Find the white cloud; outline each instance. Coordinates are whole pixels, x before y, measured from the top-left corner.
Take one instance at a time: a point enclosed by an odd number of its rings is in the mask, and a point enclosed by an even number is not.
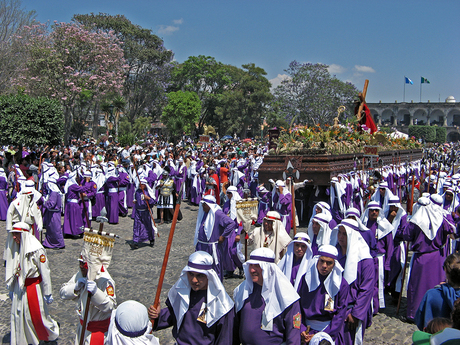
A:
[[[170,25],[168,26],[164,25],[160,25],[159,27],[158,25],[158,32],[159,34],[168,35],[172,34],[174,32],[179,30],[179,27]]]
[[[355,65],[354,67],[356,71],[366,73],[375,73],[375,71],[372,67],[366,66]]]
[[[282,81],[289,78],[290,77],[286,74],[278,74],[277,77],[273,78],[274,79],[269,80],[272,85],[272,88],[275,88],[280,85]]]
[[[328,70],[330,74],[340,74],[345,72],[346,70],[347,69],[339,65],[335,64],[331,64],[330,66],[329,64]]]
[[[178,25],[184,24],[183,23],[183,18],[180,19],[174,20],[173,19],[173,24]]]

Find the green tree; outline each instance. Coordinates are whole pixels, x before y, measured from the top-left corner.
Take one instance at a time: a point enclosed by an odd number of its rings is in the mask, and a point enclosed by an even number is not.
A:
[[[358,91],[355,86],[350,83],[341,81],[328,73],[328,66],[323,64],[312,64],[310,63],[302,64],[292,61],[286,71],[289,77],[283,81],[274,91],[274,101],[279,108],[280,114],[286,118],[289,122],[295,117],[297,117],[295,121],[311,125],[320,125],[331,124],[335,116],[337,116],[337,108],[342,105],[351,105],[354,98],[358,96]],[[350,106],[346,108],[348,112],[353,108]],[[345,117],[353,115],[350,113],[345,113]]]
[[[201,102],[201,112],[198,123],[200,131],[204,124],[210,124],[215,115],[216,108],[220,103],[220,99],[222,94],[231,83],[231,79],[228,66],[216,61],[213,57],[201,55],[196,57],[191,55],[187,60],[181,64],[176,65],[172,72],[172,84],[170,88],[171,91],[191,91],[197,94]]]
[[[166,100],[166,90],[170,77],[170,71],[172,67],[173,52],[165,48],[163,40],[149,30],[134,24],[122,15],[111,15],[102,13],[76,14],[72,19],[86,26],[88,30],[100,29],[108,33],[112,31],[122,43],[122,47],[127,64],[123,93],[126,100],[126,115],[132,124],[138,116],[143,116],[146,112],[153,117],[160,116]]]
[[[168,102],[165,108],[164,108],[161,120],[166,126],[172,137],[177,137],[183,134],[183,133],[190,134],[195,127],[195,124],[199,119],[201,112],[201,101],[196,93],[188,91],[179,91],[175,92],[170,92],[167,96]]]
[[[267,106],[273,97],[270,91],[271,84],[265,76],[266,72],[261,68],[252,63],[243,65],[243,69],[232,66],[227,66],[230,75],[232,79],[230,86],[225,89],[222,93],[219,104],[216,108],[216,116],[215,120],[210,122],[219,129],[219,133],[224,134],[229,134],[238,133],[241,138],[245,138],[249,127],[253,130],[253,135],[260,133],[260,127],[263,123],[263,119],[267,116]]]
[[[64,129],[62,107],[58,101],[43,97],[34,98],[24,94],[0,96],[0,133],[1,131],[0,144],[24,144],[29,146],[34,145],[56,145],[62,143],[63,127]]]
[[[73,23],[55,23],[49,34],[46,26],[38,24],[24,28],[25,36],[18,38],[15,44],[18,51],[24,51],[28,57],[24,64],[24,68],[15,82],[17,86],[24,88],[26,93],[39,96],[48,96],[59,100],[63,106],[65,126],[64,142],[68,143],[71,128],[78,106],[78,102],[89,95],[93,96],[92,101],[97,102],[105,98],[107,94],[120,94],[124,78],[124,66],[125,62],[119,41],[114,35],[103,32],[90,32],[81,25]]]

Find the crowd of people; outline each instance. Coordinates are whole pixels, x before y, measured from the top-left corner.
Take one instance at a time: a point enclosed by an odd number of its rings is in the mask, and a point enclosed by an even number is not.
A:
[[[37,344],[41,341],[55,341],[59,335],[59,324],[50,317],[47,307],[52,301],[50,273],[45,248],[65,249],[64,238],[83,239],[80,269],[60,290],[60,299],[77,300],[80,324],[76,332],[76,345],[83,337],[86,344],[154,344],[159,341],[150,332],[170,327],[178,344],[363,344],[365,329],[371,326],[373,317],[386,307],[386,300],[397,303],[405,282],[407,287],[407,310],[404,321],[415,322],[422,331],[436,317],[450,318],[460,291],[460,258],[457,253],[457,225],[460,221],[460,174],[456,173],[454,148],[443,146],[427,151],[422,160],[380,168],[374,171],[351,171],[332,178],[329,186],[319,186],[310,180],[294,183],[290,178],[260,183],[258,171],[269,149],[263,144],[245,144],[231,140],[198,145],[188,138],[175,145],[159,140],[152,140],[143,145],[120,147],[111,143],[78,143],[68,147],[35,149],[7,147],[0,153],[0,220],[6,221],[7,238],[4,254],[7,284],[12,302],[11,325],[11,344]],[[154,247],[158,227],[172,221],[175,205],[182,199],[199,206],[194,236],[195,252],[191,254],[178,280],[170,290],[165,308],[153,305],[148,308],[134,301],[126,301],[117,307],[114,281],[108,272],[113,244],[108,233],[88,234],[94,220],[116,224],[132,210],[133,228],[132,250],[137,250],[143,241]],[[234,290],[233,299],[225,291],[224,280],[236,276],[245,280]],[[257,205],[245,220],[238,210],[244,201]],[[295,231],[297,224],[305,225],[306,231]],[[249,246],[253,248],[248,256],[243,248]],[[410,272],[404,283],[406,268]]]

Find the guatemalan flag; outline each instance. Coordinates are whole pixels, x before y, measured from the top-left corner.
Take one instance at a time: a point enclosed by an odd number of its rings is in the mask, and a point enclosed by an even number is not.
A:
[[[407,77],[405,77],[405,83],[408,84],[413,84],[413,81]]]

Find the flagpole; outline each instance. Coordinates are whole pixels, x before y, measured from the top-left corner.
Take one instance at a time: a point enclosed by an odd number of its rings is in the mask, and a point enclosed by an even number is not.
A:
[[[403,99],[403,104],[405,101],[405,89],[406,81],[406,77],[404,77],[404,84]]]
[[[422,101],[422,76],[421,78],[420,81],[421,79],[420,88],[420,104]]]

